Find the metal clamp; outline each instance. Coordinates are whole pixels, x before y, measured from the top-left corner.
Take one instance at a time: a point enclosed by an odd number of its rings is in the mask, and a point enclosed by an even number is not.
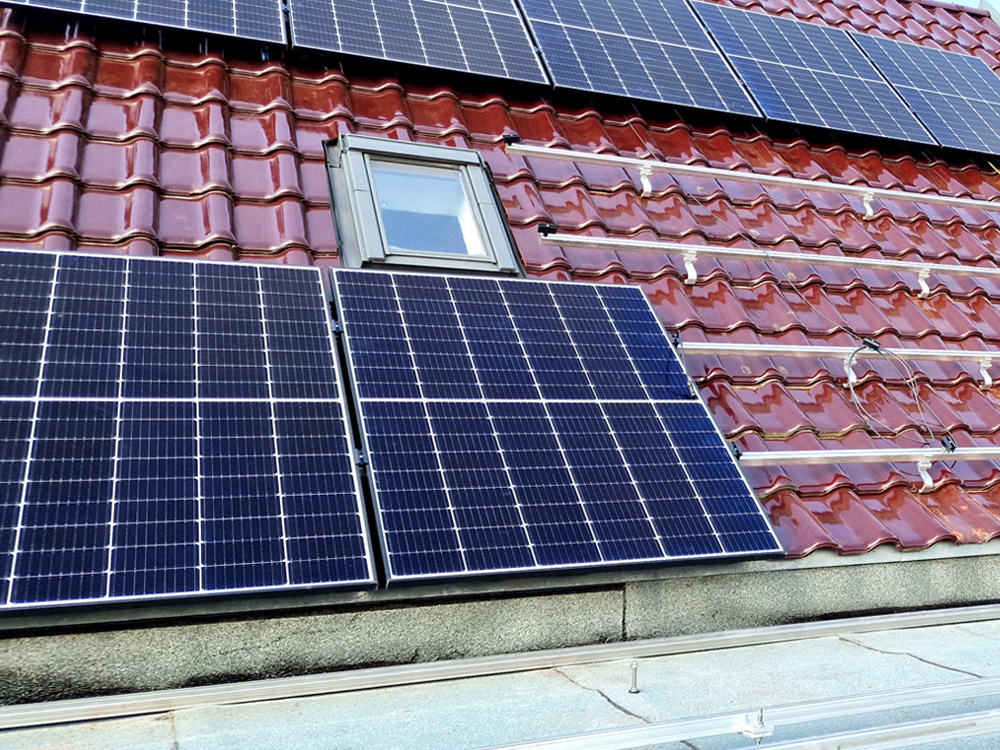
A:
[[[979,371],[983,379],[983,387],[988,389],[992,387],[994,383],[990,373],[990,369],[993,363],[993,359],[985,358],[979,361]]]
[[[874,217],[873,202],[875,199],[875,193],[872,191],[868,191],[861,197],[866,211],[865,216],[866,220]]]
[[[930,275],[930,267],[924,267],[919,271],[917,279],[920,289],[919,298],[926,298],[930,293],[930,288],[927,281]]]
[[[764,723],[763,709],[760,709],[755,719],[751,721],[748,716],[746,722],[740,729],[741,734],[755,741],[755,744],[761,744],[762,740],[774,734],[774,727]]]
[[[683,256],[684,267],[687,273],[687,276],[684,282],[687,285],[693,285],[697,283],[698,275],[697,271],[694,265],[697,259],[697,251],[692,249],[685,252]]]
[[[933,487],[933,481],[930,475],[929,471],[933,464],[933,458],[929,454],[924,456],[917,462],[917,468],[923,483],[920,492],[925,493],[930,492]]]
[[[639,173],[642,189],[641,197],[645,198],[651,197],[652,192],[652,185],[651,181],[652,171],[652,167],[648,165],[640,167]]]
[[[844,388],[850,388],[856,385],[858,381],[858,378],[853,368],[856,359],[854,351],[852,353],[844,357],[844,364],[847,381]]]

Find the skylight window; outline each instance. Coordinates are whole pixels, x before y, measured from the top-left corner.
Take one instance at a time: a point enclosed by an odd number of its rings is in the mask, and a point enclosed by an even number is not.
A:
[[[342,259],[347,267],[387,265],[513,273],[519,270],[512,242],[484,162],[476,151],[360,136],[346,135],[326,146],[334,199],[334,213],[340,237]]]

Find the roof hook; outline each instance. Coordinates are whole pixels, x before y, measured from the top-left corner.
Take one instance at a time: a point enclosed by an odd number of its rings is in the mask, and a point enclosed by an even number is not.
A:
[[[854,365],[857,351],[853,351],[852,353],[844,357],[844,364],[847,381],[845,388],[852,388],[857,384],[858,378],[854,369]]]
[[[687,285],[696,285],[698,278],[698,274],[694,264],[697,259],[697,251],[693,249],[685,251],[683,258],[684,266],[687,273],[687,276],[684,282]]]
[[[917,280],[920,286],[919,298],[923,299],[929,296],[931,290],[927,282],[930,275],[930,266],[923,266],[918,274]]]
[[[652,169],[651,165],[643,165],[639,172],[642,189],[641,197],[648,198],[651,196],[653,190],[651,181]]]
[[[994,383],[990,373],[990,369],[993,363],[993,359],[985,358],[979,361],[979,371],[983,379],[983,387],[987,389],[992,387]]]
[[[865,216],[866,219],[870,219],[874,216],[873,203],[875,199],[875,192],[870,190],[863,195],[862,200],[866,211]]]
[[[929,473],[929,469],[931,468],[933,463],[931,454],[925,454],[917,464],[917,468],[923,483],[920,492],[925,493],[930,492],[933,487],[933,481]]]

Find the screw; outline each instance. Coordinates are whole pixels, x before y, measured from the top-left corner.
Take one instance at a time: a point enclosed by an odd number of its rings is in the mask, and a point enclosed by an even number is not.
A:
[[[638,661],[633,661],[630,666],[631,676],[629,692],[631,694],[635,694],[640,692],[637,686]]]

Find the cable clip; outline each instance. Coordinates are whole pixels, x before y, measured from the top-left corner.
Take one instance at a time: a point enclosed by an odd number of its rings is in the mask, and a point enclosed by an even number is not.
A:
[[[917,279],[920,289],[919,298],[923,299],[929,296],[931,290],[927,282],[930,275],[930,266],[925,266],[919,271]]]
[[[684,266],[687,273],[687,276],[684,282],[687,285],[696,285],[698,278],[698,274],[694,264],[697,259],[697,251],[693,249],[685,251],[683,258]]]
[[[957,448],[957,445],[954,439],[949,435],[944,435],[941,439],[942,446],[946,453],[954,453]]]
[[[873,339],[869,337],[864,337],[862,340],[862,344],[867,348],[872,350],[876,352],[880,352],[882,347],[880,343]]]
[[[640,168],[639,172],[642,189],[641,197],[646,198],[650,197],[652,193],[652,182],[651,184],[652,167],[648,165],[645,165]]]
[[[537,226],[538,232],[544,237],[546,237],[557,232],[559,227],[554,223],[547,222],[543,222]]]
[[[516,144],[521,143],[522,139],[521,136],[515,133],[508,133],[502,135],[502,139],[505,145],[512,145]]]
[[[742,457],[743,453],[742,449],[734,442],[730,442],[729,445],[734,456],[738,461]]]

